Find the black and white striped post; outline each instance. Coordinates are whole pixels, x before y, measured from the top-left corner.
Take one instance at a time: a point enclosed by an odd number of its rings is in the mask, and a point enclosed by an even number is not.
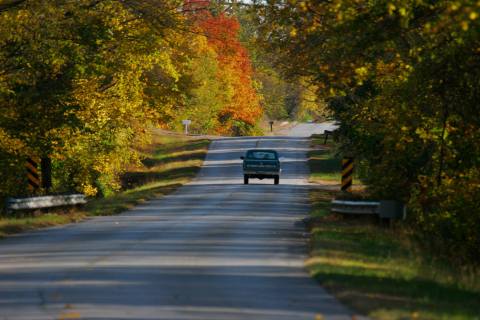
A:
[[[353,176],[354,160],[352,157],[344,157],[342,160],[342,171],[341,190],[349,192],[351,189],[353,180]]]
[[[40,185],[40,177],[38,171],[38,163],[35,159],[28,157],[25,163],[25,166],[27,173],[28,188],[30,192],[34,192],[39,189]]]

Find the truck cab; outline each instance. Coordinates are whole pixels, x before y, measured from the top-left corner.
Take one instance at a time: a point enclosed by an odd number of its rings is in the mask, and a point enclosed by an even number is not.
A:
[[[280,163],[278,154],[275,150],[267,149],[251,149],[247,150],[244,156],[240,157],[243,161],[244,184],[248,184],[250,178],[257,178],[261,180],[268,178],[274,179],[274,184],[279,184],[281,171],[280,167]]]

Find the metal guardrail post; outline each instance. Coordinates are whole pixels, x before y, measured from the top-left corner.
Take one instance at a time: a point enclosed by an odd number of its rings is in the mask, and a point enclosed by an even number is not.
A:
[[[392,200],[381,200],[380,203],[378,213],[380,218],[393,219],[398,219],[400,218],[405,219],[406,217],[406,208],[404,204],[398,201]]]

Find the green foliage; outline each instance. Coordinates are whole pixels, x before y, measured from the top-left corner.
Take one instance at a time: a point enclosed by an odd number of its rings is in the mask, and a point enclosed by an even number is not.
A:
[[[234,90],[230,84],[226,80],[219,77],[219,67],[218,56],[214,49],[209,46],[206,37],[198,37],[195,43],[190,43],[192,50],[192,54],[178,83],[180,91],[184,93],[183,99],[178,101],[182,104],[175,114],[176,120],[169,126],[181,130],[181,119],[191,119],[192,123],[190,127],[190,132],[203,133],[214,133],[219,126],[218,115],[225,105],[229,104],[234,94]]]
[[[289,111],[286,107],[287,89],[287,84],[282,80],[277,72],[273,69],[264,68],[264,70],[257,68],[255,72],[257,80],[262,84],[260,91],[262,95],[265,114],[269,119],[289,119]]]

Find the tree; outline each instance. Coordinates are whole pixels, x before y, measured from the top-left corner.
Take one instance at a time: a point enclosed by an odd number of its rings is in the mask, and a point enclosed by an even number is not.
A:
[[[3,107],[0,122],[2,141],[1,150],[3,162],[11,164],[9,172],[4,175],[14,181],[21,175],[23,159],[27,156],[52,157],[57,171],[56,178],[58,187],[78,189],[90,195],[100,191],[108,193],[110,189],[118,188],[117,179],[119,173],[132,161],[136,161],[137,157],[131,146],[145,138],[145,127],[156,121],[156,109],[161,106],[144,103],[144,92],[147,72],[155,67],[172,78],[177,77],[171,58],[178,32],[169,26],[174,20],[176,29],[182,24],[183,17],[174,13],[176,2],[165,2],[162,7],[154,8],[147,2],[90,1],[86,0],[74,2],[60,1],[26,1],[20,2],[0,13],[0,28],[5,31],[0,35],[0,103]],[[158,23],[159,18],[166,18],[166,14],[154,16],[170,5],[170,16]],[[13,140],[19,145],[18,149],[8,146]]]
[[[230,101],[219,111],[218,120],[221,125],[217,129],[218,133],[240,135],[251,134],[255,127],[257,121],[261,116],[263,112],[260,104],[260,98],[258,95],[256,85],[252,77],[253,73],[249,57],[245,47],[238,41],[240,26],[236,18],[227,16],[223,12],[215,16],[209,13],[203,13],[197,20],[198,26],[207,36],[209,45],[214,49],[217,55],[219,70],[217,77],[224,82],[224,91],[233,93]]]

